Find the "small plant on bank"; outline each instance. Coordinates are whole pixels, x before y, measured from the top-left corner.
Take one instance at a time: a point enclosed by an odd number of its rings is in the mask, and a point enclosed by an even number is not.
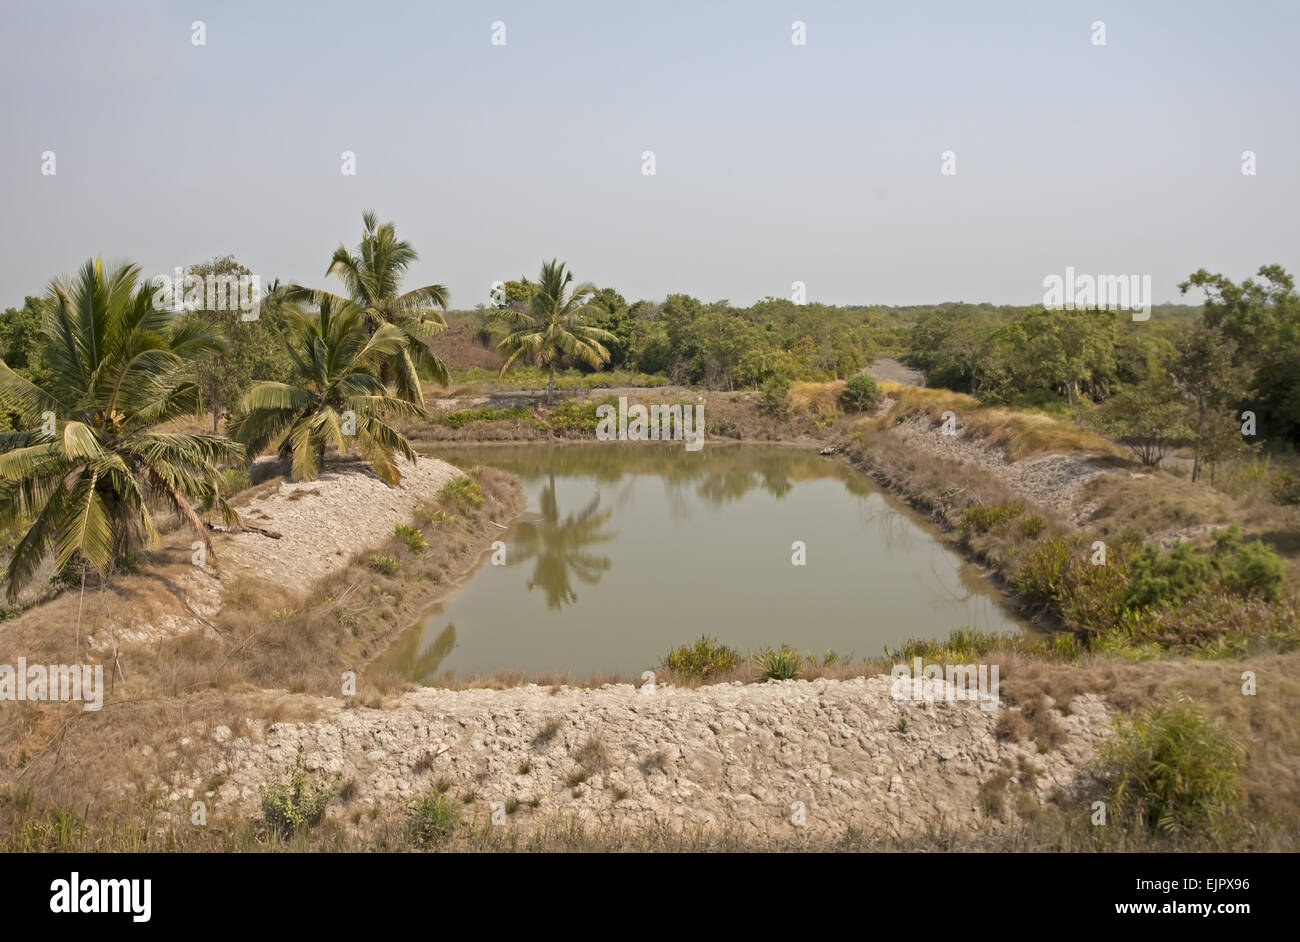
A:
[[[323,817],[327,806],[340,789],[341,775],[326,776],[306,769],[302,750],[299,746],[294,766],[281,775],[279,780],[260,787],[263,817],[267,826],[282,836],[289,837],[306,827],[315,826]]]
[[[532,744],[535,748],[549,745],[558,733],[562,726],[562,722],[558,717],[552,716],[547,719],[537,734],[532,738]]]
[[[1033,540],[1040,536],[1045,527],[1045,521],[1043,517],[1039,515],[1032,515],[1022,518],[1019,522],[1019,529],[1021,536],[1029,540]]]
[[[663,661],[664,668],[682,677],[705,680],[715,675],[725,673],[737,667],[742,662],[742,657],[735,649],[719,643],[717,639],[702,634],[693,644],[680,646],[670,651]]]
[[[398,560],[391,556],[383,554],[372,554],[369,558],[367,564],[371,570],[382,574],[391,576],[396,574],[400,569],[400,564]]]
[[[584,742],[574,753],[574,757],[584,769],[594,773],[602,771],[609,766],[609,756],[607,746],[594,734],[587,738]]]
[[[982,533],[991,531],[999,535],[1004,535],[1007,531],[1010,521],[1022,513],[1025,505],[1021,502],[1006,502],[990,505],[970,505],[961,512],[960,526],[967,531],[973,530]]]
[[[427,541],[419,529],[398,523],[395,527],[395,536],[405,542],[412,553],[419,554],[429,547]]]
[[[484,504],[485,499],[479,484],[471,478],[462,476],[448,483],[439,493],[439,500],[446,502],[456,502],[472,507],[480,507]]]
[[[754,655],[754,661],[764,680],[787,680],[797,678],[803,665],[803,660],[798,651],[789,645],[784,644],[779,648],[767,648]]]
[[[435,846],[453,834],[459,822],[459,815],[453,802],[441,790],[417,799],[411,808],[408,823],[408,833],[412,842],[420,846]]]

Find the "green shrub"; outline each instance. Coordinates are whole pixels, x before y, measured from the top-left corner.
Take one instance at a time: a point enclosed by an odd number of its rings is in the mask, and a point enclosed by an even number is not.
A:
[[[754,655],[754,661],[764,679],[786,680],[795,678],[799,675],[803,661],[797,650],[784,643],[780,648],[767,648]]]
[[[761,397],[758,407],[761,412],[779,418],[785,417],[789,410],[789,397],[790,381],[782,376],[774,376],[764,383],[761,390]]]
[[[429,546],[420,529],[398,523],[395,527],[395,536],[404,541],[412,552],[418,554],[424,551]]]
[[[1077,549],[1075,542],[1064,535],[1047,539],[1035,545],[1025,557],[1023,563],[1015,576],[1016,591],[1029,605],[1046,606],[1057,603],[1066,565]]]
[[[880,399],[880,391],[876,380],[867,373],[858,373],[849,378],[840,398],[841,407],[847,412],[865,412],[874,409]]]
[[[591,402],[569,401],[557,405],[549,414],[546,421],[552,430],[559,432],[595,432],[598,422],[596,410],[599,403]]]
[[[1215,532],[1214,563],[1219,572],[1222,586],[1230,592],[1243,597],[1259,596],[1271,600],[1280,598],[1285,579],[1285,568],[1282,558],[1268,546],[1258,539],[1243,543],[1238,526],[1233,526],[1226,530]]]
[[[440,790],[417,799],[411,808],[408,823],[408,832],[411,842],[421,846],[431,846],[442,842],[454,832],[459,823],[459,815],[453,801],[444,794],[444,790]]]
[[[446,502],[457,502],[474,507],[479,507],[484,504],[485,498],[478,483],[466,475],[455,479],[443,487],[439,494],[439,500]]]
[[[1300,473],[1289,471],[1280,471],[1274,477],[1270,489],[1273,500],[1282,505],[1300,505]]]
[[[571,369],[556,372],[555,383],[557,390],[583,390],[619,387],[655,387],[667,385],[668,380],[666,376],[623,370],[610,370],[586,373]],[[485,383],[502,389],[541,390],[548,386],[549,370],[533,366],[515,366],[502,377],[496,369],[478,368],[453,369],[450,376],[454,385]]]
[[[1197,550],[1191,543],[1181,542],[1165,552],[1156,544],[1146,544],[1130,562],[1129,571],[1130,580],[1126,606],[1135,609],[1178,604],[1206,588],[1213,578],[1214,568],[1207,554]]]
[[[1038,538],[1041,534],[1045,527],[1045,519],[1037,514],[1022,518],[1019,522],[1019,530],[1021,535],[1027,539],[1033,540]]]
[[[435,417],[435,423],[459,429],[471,423],[509,420],[520,422],[529,420],[532,414],[530,409],[524,405],[519,407],[501,408],[485,407],[452,411]]]
[[[1153,706],[1133,720],[1118,720],[1115,738],[1102,745],[1100,761],[1102,774],[1109,781],[1108,806],[1118,821],[1137,820],[1149,828],[1175,834],[1211,831],[1238,810],[1243,799],[1242,778],[1246,764],[1244,748],[1217,723],[1208,718],[1198,705],[1182,696]]]
[[[367,565],[374,571],[382,574],[391,576],[396,574],[400,568],[400,564],[398,560],[391,556],[382,554],[373,554],[369,557]]]
[[[247,470],[240,468],[229,468],[221,472],[223,494],[228,497],[238,493],[252,486],[251,476]]]
[[[290,836],[305,827],[313,826],[321,820],[329,803],[338,791],[341,780],[340,772],[330,776],[309,772],[305,767],[301,745],[298,749],[294,766],[283,774],[279,780],[259,787],[264,820],[268,827],[283,836]]]
[[[1010,520],[1020,515],[1024,509],[1023,502],[1005,502],[991,505],[970,505],[963,509],[959,522],[962,529],[983,532],[993,531],[1000,535],[1005,534]]]
[[[1127,605],[1134,610],[1182,604],[1195,595],[1216,587],[1244,598],[1255,596],[1274,601],[1280,597],[1285,580],[1285,566],[1280,556],[1260,540],[1243,541],[1238,526],[1214,533],[1215,545],[1209,552],[1184,541],[1165,551],[1151,544],[1144,547],[1130,563],[1130,584]]]
[[[731,647],[721,644],[715,639],[704,634],[692,644],[680,646],[670,651],[663,661],[664,666],[680,676],[703,679],[732,670],[742,661],[741,655]]]

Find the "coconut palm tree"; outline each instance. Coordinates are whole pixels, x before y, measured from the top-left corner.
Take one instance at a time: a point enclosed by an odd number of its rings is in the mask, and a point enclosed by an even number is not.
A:
[[[0,404],[18,414],[20,431],[0,435],[0,525],[26,527],[5,572],[9,599],[13,600],[52,550],[57,567],[64,568],[78,556],[106,577],[133,540],[154,547],[161,541],[153,513],[160,507],[172,509],[210,544],[206,529],[190,503],[196,498],[219,510],[227,524],[238,524],[238,517],[221,496],[219,462],[242,461],[243,449],[223,436],[157,430],[165,422],[198,412],[201,397],[188,361],[198,353],[221,348],[220,339],[194,316],[178,320],[153,306],[153,289],[139,283],[139,266],[125,263],[109,271],[100,259],[88,261],[70,281],[53,281],[43,302],[42,353],[52,379],[38,387],[0,361]]]
[[[419,257],[408,241],[397,239],[393,222],[379,224],[373,210],[363,213],[364,236],[353,254],[342,243],[336,248],[326,275],[336,275],[343,281],[347,298],[362,310],[367,329],[372,335],[384,325],[391,325],[400,330],[406,342],[402,349],[384,358],[379,365],[379,376],[386,386],[391,381],[401,399],[423,407],[423,395],[417,368],[422,368],[440,385],[448,385],[447,367],[432,349],[432,338],[448,327],[443,314],[448,302],[448,292],[444,285],[432,284],[401,293],[401,282],[409,266]],[[291,301],[305,301],[318,305],[325,296],[340,297],[294,284],[286,290],[285,297]]]
[[[290,461],[294,480],[315,480],[324,464],[326,447],[331,445],[343,452],[354,446],[382,480],[393,486],[401,480],[393,458],[398,453],[413,462],[417,458],[408,440],[387,422],[393,417],[425,417],[423,408],[391,394],[377,374],[379,364],[403,353],[408,337],[397,325],[384,324],[369,332],[366,309],[338,296],[323,295],[317,314],[290,307],[283,312],[289,324],[284,338],[293,363],[294,383],[264,382],[256,384],[244,395],[230,432],[254,456],[276,442],[279,458]]]
[[[594,283],[584,282],[569,288],[574,275],[555,259],[543,263],[536,290],[527,303],[527,311],[507,307],[497,310],[495,317],[508,325],[510,331],[498,346],[507,358],[501,369],[501,376],[521,357],[526,357],[538,365],[549,366],[547,404],[553,401],[556,362],[565,356],[595,368],[610,361],[610,354],[604,344],[618,339],[610,332],[589,325],[585,318],[599,310],[589,303],[596,290]]]

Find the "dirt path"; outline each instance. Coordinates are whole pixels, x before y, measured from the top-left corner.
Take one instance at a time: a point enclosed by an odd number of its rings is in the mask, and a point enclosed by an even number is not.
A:
[[[925,386],[926,378],[923,372],[906,366],[896,359],[887,357],[881,357],[872,362],[864,371],[869,373],[878,381],[886,380],[914,386]]]

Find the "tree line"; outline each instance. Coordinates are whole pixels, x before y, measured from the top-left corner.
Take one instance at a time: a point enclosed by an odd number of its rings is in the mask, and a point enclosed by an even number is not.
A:
[[[157,304],[154,290],[132,263],[110,269],[97,259],[0,317],[0,525],[11,538],[6,578],[11,599],[51,554],[60,570],[79,565],[107,575],[132,545],[157,545],[159,508],[174,512],[206,540],[208,526],[196,510],[239,521],[228,502],[229,474],[273,446],[296,480],[318,476],[329,449],[358,453],[390,484],[400,480],[399,458],[415,458],[399,422],[424,416],[424,384],[448,384],[450,370],[437,351],[437,336],[447,328],[448,293],[444,285],[402,286],[417,251],[368,211],[359,244],[335,248],[326,270],[343,291],[274,282],[248,321],[238,311],[200,310],[178,314]],[[1135,324],[1112,312],[949,304],[912,308],[810,305],[770,297],[744,308],[680,294],[629,303],[613,288],[577,281],[562,261],[550,260],[536,277],[503,282],[494,304],[473,310],[479,337],[502,351],[503,373],[521,361],[547,369],[547,402],[554,394],[556,369],[630,369],[717,389],[784,387],[793,381],[854,378],[882,352],[901,356],[928,373],[931,384],[971,392],[986,401],[1075,410],[1155,463],[1176,442],[1192,441],[1199,467],[1251,446],[1239,427],[1242,412],[1252,412],[1264,436],[1294,443],[1300,435],[1300,315],[1292,278],[1276,265],[1239,284],[1201,269],[1182,288],[1206,293],[1202,308]],[[228,255],[191,268],[198,277],[250,274]],[[211,416],[212,432],[196,432],[186,418]]]

